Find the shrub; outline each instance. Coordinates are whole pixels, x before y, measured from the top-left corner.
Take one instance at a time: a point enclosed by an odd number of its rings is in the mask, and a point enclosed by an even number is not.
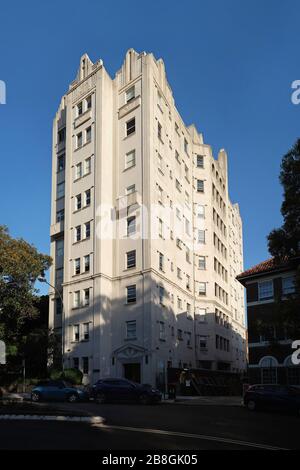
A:
[[[50,372],[50,378],[53,380],[65,380],[75,385],[81,385],[82,383],[83,374],[80,370],[72,368],[68,368],[70,369],[65,369],[64,371],[56,369],[52,369]]]

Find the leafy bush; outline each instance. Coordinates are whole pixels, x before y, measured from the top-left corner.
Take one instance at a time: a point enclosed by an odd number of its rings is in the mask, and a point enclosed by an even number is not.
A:
[[[54,369],[53,368],[50,372],[50,378],[53,380],[65,380],[75,385],[81,385],[82,383],[83,374],[80,370],[72,368],[67,369],[63,370],[65,371]]]

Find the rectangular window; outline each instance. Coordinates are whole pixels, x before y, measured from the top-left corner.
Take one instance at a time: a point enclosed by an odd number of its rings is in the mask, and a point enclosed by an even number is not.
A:
[[[204,168],[204,157],[201,155],[197,155],[197,167],[200,168]]]
[[[159,301],[162,306],[164,303],[164,297],[165,293],[164,288],[163,286],[159,286]]]
[[[177,332],[177,338],[178,340],[182,340],[183,338],[182,330],[180,329],[178,329]]]
[[[192,343],[191,342],[192,335],[191,337],[191,332],[187,332],[186,335],[187,333],[187,346],[190,347],[191,347]]]
[[[133,321],[127,321],[126,324],[126,338],[129,339],[135,339],[137,334],[136,327],[136,321],[135,320]]]
[[[56,298],[55,301],[55,311],[57,315],[61,315],[62,313],[62,303],[61,298]]]
[[[74,326],[73,324],[73,340],[77,342],[79,341],[80,337],[80,326],[79,324],[75,324]]]
[[[127,169],[132,167],[135,166],[136,162],[136,154],[135,150],[131,150],[133,151],[128,152],[125,157],[125,168]]]
[[[135,97],[135,87],[133,86],[127,90],[126,93],[126,103],[127,103],[134,99]]]
[[[80,258],[78,258],[74,260],[74,274],[76,275],[80,274]]]
[[[64,253],[64,240],[62,239],[58,239],[55,244],[56,252],[56,258],[60,258],[63,257]]]
[[[83,374],[87,375],[89,372],[89,359],[88,357],[84,357],[82,358],[83,368]]]
[[[159,237],[163,238],[163,222],[160,218],[159,221]]]
[[[87,97],[86,100],[86,108],[87,110],[91,109],[92,105],[92,97],[91,95]]]
[[[126,266],[127,264],[127,269],[134,268],[136,267],[136,250],[133,250],[126,253],[127,261]]]
[[[84,170],[85,174],[89,174],[91,171],[91,157],[90,157],[86,159],[85,160],[85,166]]]
[[[74,293],[73,304],[74,308],[78,308],[80,305],[80,291],[75,291]]]
[[[200,350],[206,350],[207,348],[207,337],[205,336],[200,335],[199,340],[199,344]]]
[[[186,275],[186,287],[189,291],[191,288],[191,283],[190,276],[188,275]]]
[[[135,133],[136,128],[135,127],[135,118],[132,119],[126,122],[126,136],[128,136],[134,133]]]
[[[181,310],[182,308],[182,302],[181,298],[178,297],[177,300],[177,306],[178,310]]]
[[[86,190],[85,193],[85,206],[89,206],[91,202],[91,190],[89,189],[90,190]]]
[[[178,279],[182,279],[182,272],[180,268],[178,266],[177,269],[177,275]]]
[[[59,131],[58,132],[58,142],[59,144],[65,141],[66,133],[66,129],[64,128]]]
[[[204,181],[202,180],[197,179],[197,192],[204,192]]]
[[[206,309],[204,308],[198,308],[199,321],[202,323],[206,321]]]
[[[188,152],[188,143],[186,139],[184,139],[184,150],[187,154]]]
[[[64,209],[57,211],[56,216],[56,222],[59,222],[64,221]]]
[[[158,168],[161,173],[163,173],[163,159],[161,155],[159,153],[158,156]]]
[[[191,304],[189,303],[186,304],[187,316],[191,316]]]
[[[88,306],[90,302],[90,291],[87,287],[87,289],[84,289],[84,306]]]
[[[130,236],[135,234],[136,232],[136,217],[134,216],[132,216],[127,218],[127,236],[130,237]]]
[[[198,218],[204,218],[205,216],[205,206],[201,205],[198,204],[197,207],[197,214]]]
[[[84,224],[85,230],[85,237],[86,239],[90,238],[90,222],[88,222]]]
[[[81,102],[77,104],[77,116],[78,116],[82,115],[83,111],[83,106],[82,102]]]
[[[89,339],[89,323],[84,323],[83,326],[83,337],[85,341],[88,341]]]
[[[259,300],[265,300],[272,299],[273,297],[273,282],[272,280],[270,281],[261,282],[258,284],[259,296]]]
[[[91,138],[92,132],[91,126],[90,126],[86,129],[85,134],[86,132],[86,143],[87,143],[91,142]]]
[[[164,270],[164,255],[161,253],[159,253],[159,270],[162,271]]]
[[[64,170],[65,168],[65,155],[63,154],[64,155],[60,155],[57,160],[57,171],[60,172]]]
[[[203,230],[198,230],[198,243],[203,244],[205,244],[205,231]]]
[[[160,123],[158,122],[157,130],[157,134],[159,139],[162,140],[162,127]]]
[[[134,303],[136,302],[136,285],[131,285],[126,287],[127,295],[127,304]]]
[[[126,195],[129,195],[134,193],[135,191],[135,184],[133,184],[129,186],[126,188]]]
[[[84,255],[84,270],[85,272],[89,272],[90,270],[90,255],[86,255],[85,257]]]
[[[81,162],[77,164],[75,168],[75,179],[78,179],[82,177],[82,164]]]
[[[79,370],[79,359],[78,357],[74,357],[73,360],[73,368]]]
[[[206,283],[204,282],[199,282],[199,295],[206,295]]]
[[[65,184],[64,182],[57,184],[57,199],[64,197],[65,193]]]
[[[206,269],[206,257],[204,256],[199,256],[198,264],[199,268],[199,269],[204,270]]]
[[[161,321],[159,323],[159,339],[161,340],[165,340],[166,336],[165,329],[165,323]]]
[[[76,139],[76,147],[78,148],[82,147],[83,143],[83,139],[82,132],[81,132],[77,134]]]
[[[286,295],[295,293],[296,289],[295,282],[295,277],[293,276],[289,276],[291,277],[286,277],[282,278],[282,291],[283,295]]]
[[[80,210],[82,206],[82,201],[81,194],[80,194],[76,196],[75,199],[75,210]]]
[[[75,242],[79,242],[81,239],[81,226],[77,226],[75,229]]]

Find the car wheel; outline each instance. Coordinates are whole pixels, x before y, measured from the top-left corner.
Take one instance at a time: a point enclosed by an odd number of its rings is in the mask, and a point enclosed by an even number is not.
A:
[[[100,392],[98,392],[96,396],[96,401],[98,404],[102,404],[106,402],[106,397],[104,393]]]
[[[247,406],[248,410],[253,411],[255,411],[257,407],[256,404],[257,403],[253,400],[249,400],[247,403]]]
[[[73,394],[68,395],[67,400],[68,402],[73,403],[77,402],[78,400],[78,395],[75,393],[71,393]]]
[[[140,403],[144,405],[149,404],[149,396],[148,398],[147,394],[142,394],[139,398]]]
[[[31,395],[31,399],[33,402],[37,402],[41,401],[41,397],[40,393],[36,392],[33,392]]]

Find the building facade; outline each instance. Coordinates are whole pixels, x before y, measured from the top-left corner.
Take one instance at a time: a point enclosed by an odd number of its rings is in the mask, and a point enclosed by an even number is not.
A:
[[[246,287],[247,297],[248,335],[249,359],[248,374],[251,383],[300,385],[300,365],[293,364],[292,357],[293,351],[292,344],[298,337],[291,338],[284,327],[285,305],[292,298],[296,295],[296,272],[300,260],[296,258],[283,263],[276,263],[274,259],[270,259],[259,264],[244,272],[236,278]]]
[[[224,150],[220,151],[217,160],[194,126],[186,127],[175,106],[173,95],[167,80],[163,61],[155,59],[152,54],[138,53],[131,49],[127,53],[123,64],[113,80],[107,73],[101,60],[93,64],[86,54],[81,59],[77,76],[62,99],[53,124],[53,158],[51,236],[51,255],[54,261],[51,270],[50,314],[50,325],[62,338],[64,366],[80,368],[90,383],[102,376],[123,376],[138,381],[154,384],[163,381],[168,367],[196,367],[242,372],[246,366],[246,349],[243,287],[235,278],[243,269],[242,224],[238,206],[230,202],[228,191],[227,156]]]

